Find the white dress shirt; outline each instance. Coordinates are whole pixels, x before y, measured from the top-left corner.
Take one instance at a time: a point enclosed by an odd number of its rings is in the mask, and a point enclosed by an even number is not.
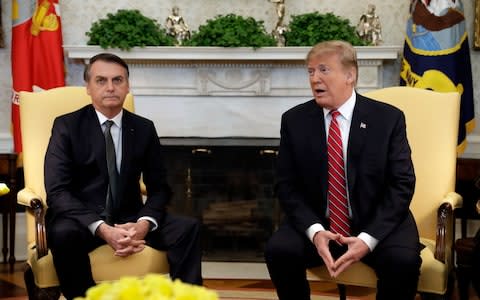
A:
[[[110,129],[115,149],[117,169],[119,173],[121,169],[122,153],[122,126],[123,110],[118,114],[114,117],[110,119],[105,116],[99,111],[95,110],[101,127],[102,127],[102,132],[104,132],[106,128],[105,121],[110,120],[114,122]],[[150,231],[154,230],[159,226],[155,219],[147,216],[143,216],[138,219],[138,221],[143,219],[149,221],[152,225]],[[94,235],[98,227],[105,221],[99,220],[89,225],[89,229]]]
[[[346,165],[347,159],[349,133],[354,109],[356,101],[356,94],[354,90],[352,94],[346,102],[336,110],[341,114],[337,118],[340,129],[343,147],[344,162]],[[372,252],[379,240],[364,232],[362,232],[357,236],[365,242]],[[320,223],[315,223],[308,228],[306,232],[307,235],[312,242],[314,237],[317,232],[325,230],[325,228]],[[323,107],[324,118],[325,122],[326,137],[328,140],[328,130],[332,118],[329,110]],[[352,216],[349,193],[347,187],[347,199],[349,204],[348,208],[350,217]],[[347,169],[345,165],[346,183],[348,187]],[[326,215],[328,216],[328,205],[327,207]]]

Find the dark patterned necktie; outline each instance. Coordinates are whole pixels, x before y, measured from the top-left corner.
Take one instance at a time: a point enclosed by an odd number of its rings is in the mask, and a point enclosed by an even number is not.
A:
[[[110,120],[104,122],[106,128],[104,132],[106,148],[106,153],[107,165],[109,177],[109,183],[107,196],[106,209],[107,216],[106,217],[106,222],[112,226],[115,219],[118,196],[118,190],[119,174],[117,170],[116,161],[116,156],[115,149],[111,132],[111,128],[114,122]]]
[[[345,172],[345,168],[341,135],[340,129],[336,117],[341,114],[337,111],[332,111],[331,114],[332,118],[329,129],[327,141],[328,165],[328,193],[329,207],[330,231],[341,234],[345,236],[350,236],[350,221],[348,211],[348,207]]]

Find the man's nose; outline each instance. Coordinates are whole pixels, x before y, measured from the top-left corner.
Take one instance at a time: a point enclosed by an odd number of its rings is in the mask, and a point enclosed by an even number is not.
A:
[[[112,90],[114,89],[114,85],[112,80],[107,80],[107,88],[108,90]]]
[[[321,72],[315,71],[312,76],[312,81],[315,82],[321,82],[322,80]]]

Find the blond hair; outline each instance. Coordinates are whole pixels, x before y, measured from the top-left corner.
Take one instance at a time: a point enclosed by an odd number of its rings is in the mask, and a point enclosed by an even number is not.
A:
[[[321,42],[313,46],[306,56],[306,63],[308,63],[312,58],[324,55],[333,54],[337,54],[339,58],[341,64],[346,70],[350,68],[355,68],[355,85],[358,79],[358,65],[356,51],[353,46],[349,43],[344,41],[338,40],[332,40],[328,41]]]

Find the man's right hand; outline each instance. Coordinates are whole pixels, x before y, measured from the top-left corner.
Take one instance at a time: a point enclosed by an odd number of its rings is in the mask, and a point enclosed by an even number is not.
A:
[[[134,239],[135,233],[133,230],[128,230],[121,227],[114,227],[109,225],[103,222],[98,228],[96,234],[101,238],[107,242],[115,251],[115,255],[125,257],[143,250],[145,246],[145,240],[138,240]]]
[[[335,273],[334,265],[335,261],[333,258],[329,249],[329,242],[332,240],[337,241],[341,238],[341,234],[335,234],[326,230],[322,230],[324,231],[319,231],[315,234],[313,238],[313,242],[316,248],[318,253],[323,260],[327,269],[332,277]]]

